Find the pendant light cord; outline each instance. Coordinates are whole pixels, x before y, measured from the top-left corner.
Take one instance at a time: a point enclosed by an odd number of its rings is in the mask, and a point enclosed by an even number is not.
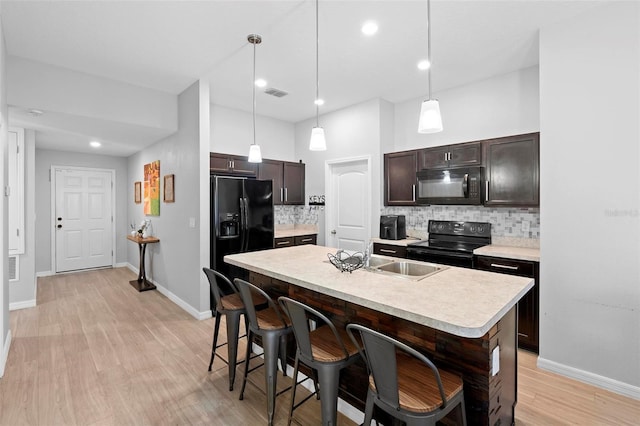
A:
[[[256,72],[256,43],[254,40],[253,45],[253,79],[252,83],[253,91],[253,144],[256,145],[256,112],[255,114],[256,106],[256,92],[255,88]]]
[[[316,98],[315,102],[316,106],[316,127],[319,127],[319,36],[318,13],[318,0],[316,0]]]
[[[428,74],[428,99],[431,100],[431,65],[432,67],[431,58],[431,27],[430,14],[431,16],[430,9],[430,0],[427,0],[427,12],[428,42],[427,61],[429,62],[429,66],[427,74]]]

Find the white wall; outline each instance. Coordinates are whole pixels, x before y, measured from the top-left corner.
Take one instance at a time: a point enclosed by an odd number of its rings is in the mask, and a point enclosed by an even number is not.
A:
[[[248,155],[249,147],[253,142],[253,119],[252,113],[245,112],[211,104],[210,112],[211,120],[211,138],[210,151],[246,156]],[[294,152],[294,134],[295,128],[293,123],[283,121],[263,116],[256,115],[256,141],[260,145],[263,158],[273,159],[285,161],[297,161]]]
[[[540,30],[541,216],[540,366],[640,398],[640,174],[639,126],[640,108],[640,5],[636,2],[616,2],[590,11],[576,18]]]
[[[0,195],[0,226],[2,226],[0,234],[0,256],[3,258],[0,261],[0,276],[2,280],[2,287],[0,290],[0,378],[4,373],[4,368],[10,344],[9,314],[8,256],[7,219],[8,208],[6,198]],[[0,2],[0,188],[4,188],[8,178],[7,171],[8,121],[7,92],[6,77],[6,49],[2,24],[2,11]]]
[[[391,109],[386,101],[379,99],[369,101],[320,116],[320,126],[324,128],[327,142],[327,151],[321,152],[315,152],[309,151],[308,147],[311,131],[316,122],[315,118],[296,124],[295,129],[295,157],[301,159],[306,165],[306,194],[325,194],[325,161],[371,155],[371,171],[372,185],[375,189],[382,183],[381,132],[382,112],[388,113]],[[372,213],[371,218],[372,236],[377,234],[379,214],[381,203],[381,193],[377,191],[372,194],[371,205]],[[324,227],[322,223],[319,238],[319,244],[324,242]],[[383,122],[389,127],[388,118]]]
[[[115,219],[116,245],[115,249],[116,263],[125,263],[127,258],[127,241],[125,237],[129,229],[126,207],[129,200],[127,189],[128,175],[126,158],[101,155],[86,154],[70,152],[35,149],[35,212],[36,220],[35,224],[36,240],[35,267],[36,273],[41,275],[51,273],[54,268],[51,262],[51,232],[52,228],[51,209],[51,190],[50,171],[52,165],[63,166],[83,167],[115,170]],[[133,196],[131,192],[131,200]]]
[[[24,224],[25,240],[25,249],[24,254],[18,255],[19,261],[19,280],[10,282],[10,309],[14,309],[35,306],[36,298],[35,255],[36,254],[35,239],[35,130],[25,129],[24,160],[24,200],[25,206],[24,210],[25,220]]]
[[[9,101],[11,105],[45,110],[121,123],[134,124],[150,128],[167,129],[174,132],[177,127],[177,108],[175,95],[96,76],[91,75],[18,57],[12,56],[7,64],[8,80],[12,82]]]
[[[201,203],[209,204],[208,197],[201,200],[201,184],[208,185],[208,180],[201,182],[201,167],[205,162],[208,171],[208,158],[201,163],[200,98],[207,95],[208,91],[200,90],[198,81],[178,96],[178,132],[128,158],[128,183],[129,193],[128,213],[129,221],[134,220],[138,223],[144,218],[143,204],[133,204],[133,189],[135,181],[143,181],[143,165],[160,159],[161,195],[164,188],[162,177],[168,174],[175,174],[175,203],[160,203],[160,216],[145,216],[152,221],[153,234],[160,239],[159,243],[147,245],[147,276],[159,286],[159,290],[194,316],[200,318],[210,314],[209,307],[208,292],[201,289],[203,275],[201,261]],[[137,270],[139,263],[138,246],[128,241],[128,263]],[[206,132],[201,136],[206,138],[202,143],[208,146],[209,136]],[[196,221],[196,227],[189,227],[190,217]],[[202,300],[203,293],[207,295],[206,300]]]
[[[520,134],[539,131],[539,98],[538,67],[536,66],[451,89],[434,93],[433,97],[439,100],[444,128],[443,132],[432,134],[419,134],[417,131],[420,106],[424,96],[395,105],[395,142],[392,151],[399,151]]]

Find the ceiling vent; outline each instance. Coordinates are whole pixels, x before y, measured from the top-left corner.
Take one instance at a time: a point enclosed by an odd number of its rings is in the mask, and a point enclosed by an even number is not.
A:
[[[280,98],[285,96],[289,93],[275,88],[268,88],[264,90],[264,93]]]

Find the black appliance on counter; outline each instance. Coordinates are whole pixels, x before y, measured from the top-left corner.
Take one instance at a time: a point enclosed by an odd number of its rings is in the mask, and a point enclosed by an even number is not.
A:
[[[473,250],[491,244],[491,224],[483,222],[466,222],[430,220],[428,224],[429,239],[407,245],[407,255],[409,259],[461,267],[474,268]]]
[[[406,238],[406,221],[404,215],[382,215],[380,218],[380,238],[390,240],[398,240]]]
[[[419,171],[416,175],[418,184],[417,189],[417,200],[418,204],[436,205],[481,205],[483,202],[483,184],[484,172],[483,167],[472,167],[452,168],[443,170],[441,169],[428,169]]]
[[[211,216],[210,261],[211,268],[218,271],[231,279],[242,276],[239,272],[223,261],[225,255],[273,248],[274,240],[274,215],[272,181],[229,177],[211,176],[210,186],[211,194],[211,201],[210,212]]]

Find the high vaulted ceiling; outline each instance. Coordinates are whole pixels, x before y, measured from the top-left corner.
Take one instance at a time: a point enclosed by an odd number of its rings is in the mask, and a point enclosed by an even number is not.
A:
[[[252,102],[252,45],[247,42],[247,34],[260,33],[264,42],[256,47],[257,76],[267,80],[267,86],[288,92],[287,96],[279,98],[258,91],[256,113],[295,123],[315,116],[315,2],[310,0],[266,1],[0,1],[7,54],[177,95],[201,77],[210,78],[211,103],[251,112]],[[326,101],[320,112],[329,112],[376,97],[397,102],[424,95],[427,91],[427,75],[416,67],[417,61],[426,58],[426,1],[319,0],[319,65],[321,97]],[[484,1],[432,0],[432,75],[434,92],[538,64],[538,30],[546,25],[569,18],[601,3],[596,1],[528,0]],[[74,128],[72,117],[65,117],[57,135],[55,122],[39,133],[40,143],[63,144],[63,140],[83,136],[85,125]],[[367,20],[376,20],[380,29],[373,37],[364,36],[359,28]],[[103,133],[111,138],[127,129],[121,125],[117,130],[96,128],[93,134]],[[149,134],[144,143],[152,143],[153,134]],[[29,117],[23,113],[20,120],[28,123]]]

